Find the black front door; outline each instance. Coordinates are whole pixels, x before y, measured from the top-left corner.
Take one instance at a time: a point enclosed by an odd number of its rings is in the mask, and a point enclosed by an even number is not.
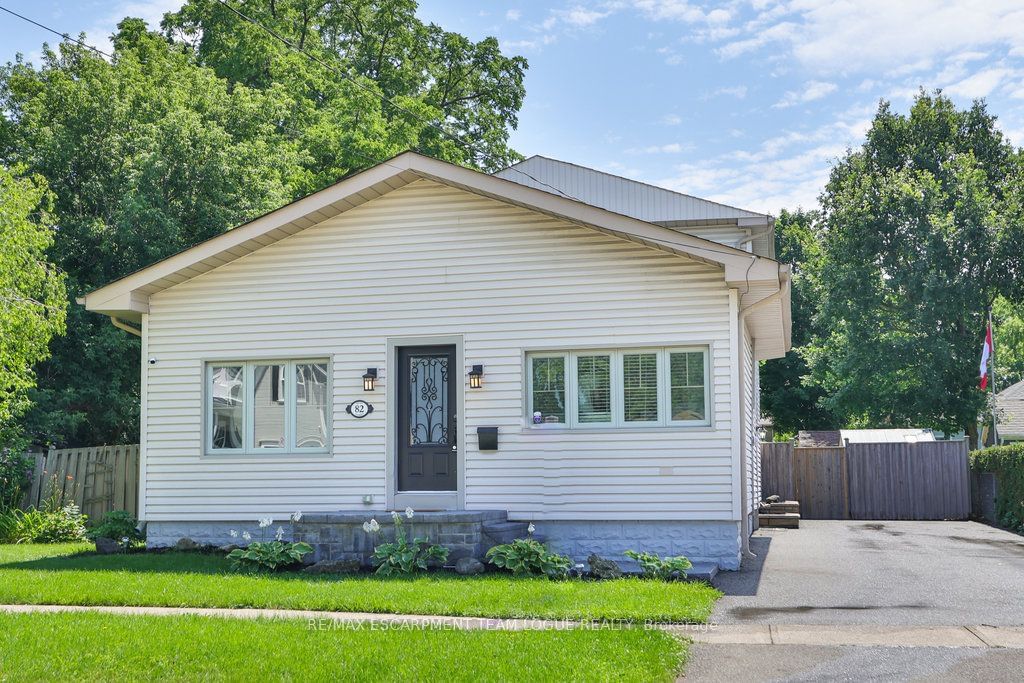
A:
[[[457,491],[457,438],[456,413],[457,403],[456,388],[459,375],[455,373],[455,346],[439,346],[401,347],[398,351],[399,377],[397,388],[398,403],[397,428],[398,491]]]

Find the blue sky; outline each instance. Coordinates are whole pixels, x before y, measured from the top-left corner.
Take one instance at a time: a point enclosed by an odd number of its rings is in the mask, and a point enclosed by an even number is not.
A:
[[[544,154],[750,209],[777,213],[779,209],[814,205],[832,161],[849,146],[859,144],[881,97],[905,112],[918,87],[941,88],[963,106],[983,96],[1014,143],[1024,142],[1024,3],[999,0],[944,2],[937,0],[758,0],[712,3],[671,0],[584,0],[560,2],[421,0],[420,17],[472,37],[497,36],[505,53],[528,56],[527,97],[512,144],[524,154]],[[178,7],[180,0],[94,1],[63,3],[46,0],[0,0],[0,4],[72,34],[85,30],[94,44],[103,47],[115,23],[125,15],[140,16],[155,24],[163,12]],[[0,12],[0,59],[7,61],[17,52],[36,57],[42,42],[55,38]]]

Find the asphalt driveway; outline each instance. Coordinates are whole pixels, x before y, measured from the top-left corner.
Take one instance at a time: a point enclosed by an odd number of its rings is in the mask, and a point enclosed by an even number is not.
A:
[[[929,646],[930,633],[950,633],[950,627],[1000,626],[1017,633],[1024,624],[1024,537],[972,522],[821,521],[803,520],[799,530],[762,529],[752,538],[751,549],[758,557],[740,571],[721,573],[715,583],[724,593],[710,621],[723,630],[764,629],[765,633],[784,633],[786,625],[819,625],[822,634],[850,634],[853,640],[905,627],[921,642],[909,647],[895,641],[884,646],[818,644],[694,643],[686,681],[943,680],[1024,680],[1024,650],[985,646],[980,640],[971,646]]]
[[[715,584],[727,595],[719,602],[712,619],[720,623],[858,624],[903,625],[1024,625],[1024,537],[974,522],[883,522],[803,520],[799,530],[761,529],[752,537],[751,550],[759,557],[737,572],[722,572]]]

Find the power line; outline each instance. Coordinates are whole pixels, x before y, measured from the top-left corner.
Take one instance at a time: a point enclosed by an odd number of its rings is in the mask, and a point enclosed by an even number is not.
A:
[[[0,10],[31,24],[43,29],[68,41],[75,43],[110,59],[113,59],[113,56],[78,39],[72,37],[67,33],[61,32],[48,26],[17,13],[5,7],[0,6]]]

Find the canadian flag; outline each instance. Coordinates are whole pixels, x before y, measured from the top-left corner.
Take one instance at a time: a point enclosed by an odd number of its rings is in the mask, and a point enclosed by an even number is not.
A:
[[[983,346],[980,364],[980,389],[984,391],[987,387],[989,376],[988,368],[993,351],[992,332],[990,323],[987,327],[985,340]]]

